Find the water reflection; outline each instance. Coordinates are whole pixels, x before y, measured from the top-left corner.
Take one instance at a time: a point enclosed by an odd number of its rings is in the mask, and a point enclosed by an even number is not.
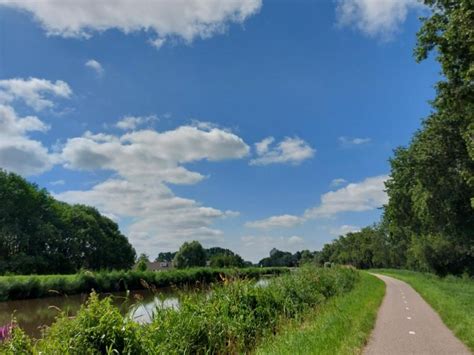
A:
[[[22,329],[31,336],[36,337],[40,337],[42,328],[52,324],[57,316],[62,312],[66,312],[68,315],[72,316],[76,314],[80,307],[87,299],[88,294],[79,294],[81,295],[63,296],[59,296],[35,299],[0,302],[0,326],[9,323],[14,316]],[[105,296],[112,295],[114,304],[121,310],[122,314],[127,314],[136,321],[142,323],[150,322],[154,311],[157,307],[160,308],[179,307],[179,296],[177,290],[169,288],[164,288],[153,292],[147,290],[133,291],[128,294],[124,292],[118,293],[104,294]]]
[[[74,316],[87,299],[88,294],[79,294],[81,295],[63,296],[59,296],[35,299],[0,302],[0,326],[10,323],[13,314],[22,329],[29,335],[37,338],[40,337],[42,329],[52,324],[57,316],[62,312],[66,312],[70,316]],[[149,323],[153,317],[154,312],[158,308],[179,308],[179,303],[180,295],[191,292],[206,292],[208,298],[210,295],[209,289],[205,287],[198,289],[191,287],[182,289],[170,288],[163,288],[151,291],[147,290],[133,291],[127,294],[126,292],[104,294],[104,296],[113,296],[113,302],[121,310],[122,314],[127,315],[136,322],[143,323]],[[256,286],[261,287],[266,287],[269,282],[269,278],[263,278],[256,281]]]

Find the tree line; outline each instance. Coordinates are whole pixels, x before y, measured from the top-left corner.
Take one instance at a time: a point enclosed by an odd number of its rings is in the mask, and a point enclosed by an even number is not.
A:
[[[436,98],[431,102],[432,112],[423,122],[421,128],[414,135],[408,146],[396,149],[390,161],[391,173],[386,185],[389,201],[385,208],[380,224],[340,238],[323,248],[321,260],[353,264],[360,267],[399,267],[434,272],[440,275],[466,273],[474,276],[474,34],[474,2],[470,0],[424,0],[425,5],[431,8],[431,16],[422,19],[422,26],[417,36],[418,40],[414,52],[417,62],[426,59],[431,52],[435,52],[444,78],[436,84]]]
[[[245,260],[239,255],[228,249],[218,247],[204,248],[198,241],[184,242],[183,244],[177,252],[160,252],[154,261],[160,262],[165,261],[170,263],[177,268],[183,268],[209,266],[218,268],[233,267],[248,267],[254,265],[250,262]],[[146,269],[146,264],[149,260],[149,257],[145,254],[140,254],[138,261],[138,268]]]
[[[104,269],[128,269],[134,264],[136,254],[134,249],[125,236],[121,234],[116,223],[110,219],[100,214],[95,208],[82,205],[72,205],[55,200],[45,189],[41,189],[36,185],[28,182],[19,175],[0,170],[0,275],[7,272],[19,274],[73,273],[83,269],[95,270]]]

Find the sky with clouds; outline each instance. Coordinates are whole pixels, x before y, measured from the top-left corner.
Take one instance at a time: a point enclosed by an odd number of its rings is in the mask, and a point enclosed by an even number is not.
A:
[[[426,11],[416,0],[298,0],[185,0],[102,1],[78,0],[73,2],[0,0],[0,168],[18,173],[45,188],[63,202],[91,204],[116,221],[138,251],[154,257],[161,251],[174,251],[186,240],[198,240],[205,245],[232,248],[248,260],[257,261],[275,247],[285,250],[319,249],[331,239],[377,221],[387,197],[383,187],[389,172],[388,160],[395,147],[406,144],[430,109],[427,101],[434,97],[433,85],[439,78],[439,68],[432,59],[417,65],[412,56],[419,24],[418,17]]]

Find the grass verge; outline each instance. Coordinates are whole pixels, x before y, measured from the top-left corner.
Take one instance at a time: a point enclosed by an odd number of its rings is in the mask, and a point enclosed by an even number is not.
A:
[[[285,325],[276,336],[265,339],[256,350],[256,354],[359,354],[366,343],[374,326],[378,309],[385,293],[385,286],[383,282],[375,277],[366,273],[361,273],[361,277],[350,292],[337,296],[318,307],[305,317],[305,322],[292,322]]]
[[[46,297],[60,294],[69,295],[83,293],[89,293],[93,290],[100,292],[113,292],[142,289],[150,287],[156,287],[179,286],[189,284],[217,282],[221,280],[221,276],[243,278],[255,278],[267,274],[275,275],[289,272],[288,268],[255,268],[228,269],[210,268],[197,268],[156,272],[131,270],[127,271],[110,271],[92,272],[86,271],[70,275],[38,275],[0,276],[0,301]]]
[[[383,269],[373,271],[405,281],[413,287],[423,298],[427,302],[436,310],[444,322],[453,332],[458,338],[462,341],[474,352],[474,280],[470,278],[464,278],[449,276],[442,278],[432,274],[416,272],[404,270]]]

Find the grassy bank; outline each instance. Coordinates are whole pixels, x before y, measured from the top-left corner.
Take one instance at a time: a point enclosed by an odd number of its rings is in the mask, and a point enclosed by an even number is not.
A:
[[[382,281],[366,273],[361,273],[361,277],[350,292],[335,297],[322,306],[315,309],[306,316],[304,322],[292,322],[283,327],[277,336],[266,338],[258,348],[256,354],[358,354],[365,344],[375,323],[377,312],[385,292],[385,287]]]
[[[214,285],[209,293],[192,293],[180,298],[180,308],[156,309],[152,323],[144,325],[140,325],[121,315],[117,307],[113,306],[110,298],[101,299],[94,294],[73,319],[64,315],[35,343],[24,335],[18,327],[13,330],[13,337],[0,346],[0,353],[5,354],[67,354],[110,354],[114,353],[127,354],[238,353],[252,352],[257,344],[274,333],[290,320],[301,321],[315,308],[324,304],[334,298],[351,291],[359,278],[359,272],[345,268],[326,269],[305,268],[270,279],[266,286],[260,286],[249,280],[238,279]]]
[[[153,287],[165,287],[173,285],[182,285],[220,281],[222,275],[229,277],[254,278],[266,274],[279,274],[289,272],[289,268],[253,268],[231,269],[199,268],[194,268],[183,270],[173,270],[157,272],[147,271],[123,271],[83,272],[71,275],[38,275],[16,276],[0,276],[0,301],[45,297],[60,294],[69,295],[81,293],[88,293],[94,290],[98,292],[110,292],[143,289],[146,284]]]
[[[442,278],[432,274],[401,270],[384,269],[373,271],[397,278],[410,284],[438,313],[444,322],[454,333],[463,342],[474,352],[474,280],[467,278],[461,278],[450,276]]]

